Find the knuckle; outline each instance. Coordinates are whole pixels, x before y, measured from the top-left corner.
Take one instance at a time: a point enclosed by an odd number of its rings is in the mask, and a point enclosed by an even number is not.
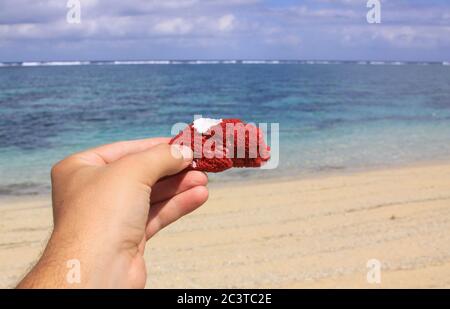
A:
[[[65,173],[72,164],[74,160],[74,158],[72,157],[68,157],[58,162],[52,166],[51,171],[51,177],[53,178]]]
[[[63,168],[62,167],[62,163],[63,165],[62,161],[60,161],[58,162],[52,166],[51,170],[51,174],[52,178],[53,178],[60,174],[61,173]]]

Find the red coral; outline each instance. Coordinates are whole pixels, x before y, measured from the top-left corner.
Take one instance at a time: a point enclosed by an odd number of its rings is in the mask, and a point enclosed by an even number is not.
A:
[[[190,169],[208,172],[220,172],[235,167],[239,168],[254,167],[261,167],[270,157],[270,147],[265,144],[262,131],[258,128],[252,125],[243,123],[240,119],[225,119],[220,123],[211,127],[202,134],[197,131],[192,123],[171,140],[169,144],[189,144],[194,153],[194,160]]]

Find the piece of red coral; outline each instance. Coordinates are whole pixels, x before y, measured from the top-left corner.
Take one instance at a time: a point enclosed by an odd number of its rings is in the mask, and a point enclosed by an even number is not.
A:
[[[180,144],[190,146],[194,153],[194,159],[190,169],[216,173],[235,167],[239,168],[254,167],[261,167],[270,157],[270,147],[265,144],[262,131],[254,125],[246,124],[238,119],[226,119],[222,120],[204,119],[200,119],[191,124],[182,131],[170,141],[170,144]],[[203,127],[195,126],[202,121]],[[204,125],[205,121],[212,126]]]

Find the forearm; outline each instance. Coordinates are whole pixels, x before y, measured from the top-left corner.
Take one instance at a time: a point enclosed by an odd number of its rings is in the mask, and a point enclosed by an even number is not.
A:
[[[63,246],[59,251],[57,238],[54,233],[53,233],[42,255],[36,264],[32,269],[18,285],[17,288],[67,288],[69,283],[67,280],[67,276],[69,269],[67,266],[67,246]],[[80,283],[74,283],[80,286]],[[69,284],[73,285],[73,283]]]
[[[127,280],[126,279],[128,270],[132,261],[124,254],[114,254],[105,252],[98,244],[94,244],[84,241],[67,240],[67,237],[54,232],[48,243],[46,248],[38,262],[22,281],[18,284],[17,288],[107,288],[126,287]]]

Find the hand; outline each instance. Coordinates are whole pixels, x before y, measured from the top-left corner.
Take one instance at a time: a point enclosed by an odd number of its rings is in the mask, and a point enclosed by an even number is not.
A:
[[[192,211],[204,203],[208,199],[207,177],[204,173],[195,171],[182,171],[192,162],[192,152],[188,147],[169,146],[167,138],[152,139],[122,142],[106,145],[70,156],[55,165],[52,170],[52,193],[54,224],[54,230],[42,257],[34,268],[19,285],[19,287],[106,287],[144,288],[146,280],[146,265],[143,257],[146,241],[167,225]],[[81,282],[73,285],[67,282],[66,275],[69,270],[66,265],[67,260],[80,260]]]

